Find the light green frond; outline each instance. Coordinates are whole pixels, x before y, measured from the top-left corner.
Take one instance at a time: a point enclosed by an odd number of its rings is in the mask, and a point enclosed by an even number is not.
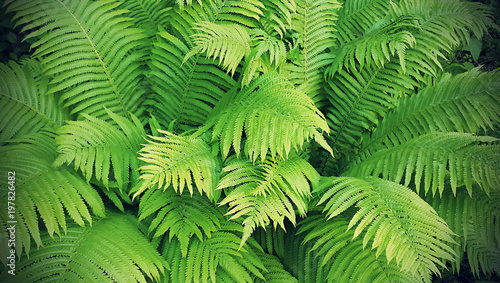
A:
[[[236,69],[242,60],[244,56],[248,56],[250,52],[250,36],[245,28],[235,24],[217,24],[210,22],[199,22],[192,28],[198,32],[192,35],[194,47],[184,58],[183,63],[191,57],[195,55],[206,54],[207,59],[208,58],[218,59],[219,64],[225,69],[233,75]]]
[[[262,15],[263,4],[258,0],[235,1],[210,0],[202,5],[195,3],[182,10],[173,12],[170,19],[171,29],[160,33],[153,49],[152,60],[150,64],[152,71],[150,78],[153,92],[145,104],[154,108],[154,115],[159,118],[160,123],[166,128],[168,124],[175,120],[175,129],[179,131],[186,131],[202,125],[206,122],[208,116],[214,106],[236,83],[227,73],[217,66],[217,62],[206,58],[199,53],[182,62],[190,50],[195,47],[191,39],[196,32],[194,28],[202,22],[212,26],[229,25],[242,32],[248,28],[259,27],[258,20]],[[222,62],[226,61],[226,57],[220,57]],[[238,60],[231,60],[227,59],[234,64]]]
[[[45,75],[51,76],[48,93],[54,94],[62,90],[61,100],[65,107],[69,107],[72,113],[85,113],[97,117],[106,117],[105,107],[116,113],[127,116],[129,111],[139,117],[141,113],[141,96],[145,93],[141,86],[142,75],[140,68],[143,55],[141,51],[145,35],[142,30],[132,27],[133,23],[130,18],[123,17],[126,11],[116,9],[119,3],[111,0],[94,1],[82,0],[75,1],[39,0],[12,1],[8,9],[15,12],[16,24],[24,26],[24,30],[33,30],[27,38],[39,38],[31,47],[35,49],[34,56],[41,59]]]
[[[212,233],[220,227],[220,220],[223,219],[222,213],[207,200],[196,192],[191,196],[184,194],[180,195],[170,188],[163,192],[159,190],[149,190],[140,198],[139,209],[139,220],[143,220],[150,216],[153,218],[149,226],[148,233],[155,232],[153,237],[160,237],[168,231],[170,241],[175,235],[179,242],[183,257],[187,256],[189,242],[192,236],[196,235],[199,240],[203,241],[204,237],[211,238]]]
[[[75,169],[80,169],[87,181],[94,177],[108,187],[110,179],[117,182],[118,187],[122,190],[131,183],[133,185],[139,176],[137,170],[139,166],[137,151],[139,151],[141,142],[145,136],[144,130],[139,120],[132,114],[130,113],[131,121],[106,109],[107,115],[116,125],[88,115],[83,114],[87,121],[68,121],[68,125],[63,126],[58,130],[59,135],[56,139],[59,155],[54,164],[57,166],[64,164],[74,164]]]
[[[60,282],[131,282],[147,282],[151,280],[158,282],[168,266],[155,248],[139,230],[134,217],[130,215],[111,213],[108,218],[97,221],[92,227],[80,227],[76,225],[68,225],[68,230],[66,234],[54,239],[46,233],[42,235],[44,246],[33,252],[29,258],[25,258],[16,264],[16,275],[2,274],[2,282],[18,282],[27,283],[55,281]]]
[[[187,136],[178,136],[166,131],[159,130],[159,132],[164,134],[164,137],[159,137],[149,136],[150,140],[141,150],[139,159],[148,163],[140,168],[142,182],[134,190],[134,198],[149,188],[156,188],[165,191],[172,185],[174,191],[181,194],[186,187],[192,196],[193,194],[193,184],[201,195],[204,193],[212,200],[216,198],[215,190],[218,180],[218,175],[220,171],[220,166],[217,159],[212,153],[212,148],[201,138],[195,138]]]
[[[298,232],[304,235],[304,242],[312,246],[307,252],[312,253],[320,260],[319,265],[326,269],[327,275],[323,282],[396,282],[404,283],[409,282],[430,282],[430,273],[423,268],[418,268],[415,274],[407,272],[401,271],[395,261],[388,261],[383,257],[379,257],[374,250],[366,249],[362,240],[351,230],[349,230],[349,220],[345,217],[339,216],[332,220],[325,221],[323,215],[315,215],[307,218],[301,221]],[[399,250],[395,252],[403,252]]]
[[[40,236],[40,229],[44,226],[50,236],[55,233],[59,235],[67,233],[66,215],[80,226],[84,226],[86,222],[92,224],[90,209],[96,216],[104,216],[104,205],[98,193],[87,183],[74,173],[64,168],[55,169],[52,164],[56,156],[56,147],[53,133],[34,133],[15,140],[0,149],[1,160],[0,165],[0,174],[7,177],[0,179],[2,197],[6,200],[9,195],[14,197],[15,214],[9,215],[2,213],[3,221],[17,221],[16,228],[16,251],[20,257],[24,246],[27,254],[29,253],[32,237],[38,246],[43,245]],[[15,180],[12,184],[8,183],[7,175],[15,176]],[[39,224],[39,219],[43,221],[43,225]],[[14,191],[7,189],[13,187]]]
[[[253,282],[252,277],[264,279],[263,272],[265,272],[265,268],[255,251],[246,245],[239,249],[241,226],[237,224],[223,221],[221,229],[213,233],[211,238],[205,238],[202,242],[195,237],[189,244],[189,251],[187,257],[183,258],[182,255],[179,242],[174,238],[169,242],[165,242],[161,252],[164,257],[172,268],[168,275],[171,281],[180,283],[189,282]]]
[[[287,157],[292,149],[298,150],[303,146],[304,142],[312,138],[324,148],[331,152],[330,148],[324,139],[321,132],[330,132],[321,112],[315,107],[313,101],[305,94],[293,88],[289,81],[276,74],[265,74],[253,81],[250,85],[239,92],[223,113],[218,116],[213,131],[213,140],[220,140],[220,146],[223,158],[227,157],[232,146],[238,157],[241,151],[242,135],[246,136],[244,152],[253,162],[260,156],[263,162],[268,152],[273,156],[278,155],[283,158]]]
[[[435,131],[452,132],[478,133],[481,129],[485,130],[492,129],[500,123],[500,116],[498,110],[500,106],[500,72],[496,71],[484,73],[476,69],[454,76],[447,74],[441,77],[434,86],[429,86],[420,90],[417,94],[400,99],[396,108],[385,117],[371,134],[365,137],[359,153],[353,158],[355,162],[359,162],[378,150],[400,144],[414,137]]]
[[[293,16],[292,28],[296,38],[292,54],[297,53],[292,59],[292,63],[286,67],[290,72],[289,77],[291,82],[300,90],[307,94],[315,103],[319,109],[320,103],[323,98],[323,68],[331,62],[332,56],[324,51],[332,45],[335,37],[336,27],[335,21],[337,18],[336,11],[342,6],[335,0],[307,1],[301,0],[297,2],[297,12]]]
[[[317,183],[319,175],[310,164],[297,155],[286,160],[280,159],[273,160],[267,159],[262,163],[253,165],[251,161],[234,159],[229,161],[223,171],[228,172],[220,181],[217,189],[234,188],[226,196],[219,205],[229,205],[228,215],[232,215],[230,219],[236,219],[240,217],[246,217],[243,221],[244,231],[241,246],[258,226],[265,228],[272,223],[275,229],[278,224],[284,229],[284,222],[285,218],[289,219],[292,223],[296,224],[295,206],[301,216],[305,216],[307,209],[307,201],[310,196],[310,182]]]
[[[491,190],[498,190],[500,183],[500,147],[497,143],[491,144],[485,144],[497,141],[494,137],[476,136],[464,133],[443,133],[437,132],[423,135],[388,149],[380,150],[368,158],[348,170],[344,175],[353,176],[366,176],[370,175],[377,176],[382,175],[382,178],[391,180],[398,183],[404,178],[405,186],[409,185],[413,175],[417,193],[422,186],[426,194],[430,189],[434,195],[438,191],[443,194],[445,182],[450,182],[454,195],[457,187],[464,185],[471,194],[473,182],[477,184],[488,194]]]
[[[34,133],[45,127],[52,128],[56,128],[63,124],[63,122],[69,118],[67,113],[62,108],[53,95],[46,94],[46,82],[41,75],[40,65],[38,61],[31,60],[22,65],[20,65],[10,60],[9,65],[0,64],[0,145],[9,139],[19,137],[25,134]]]
[[[449,247],[448,243],[453,243],[452,233],[444,220],[440,218],[433,208],[407,187],[388,181],[372,177],[361,179],[349,177],[341,177],[331,180],[331,187],[327,188],[320,199],[318,205],[325,203],[323,211],[329,219],[335,217],[354,205],[359,208],[350,221],[347,230],[357,225],[352,236],[359,237],[363,231],[363,248],[371,242],[371,250],[376,249],[376,257],[385,252],[388,262],[394,259],[403,272],[408,272],[414,275],[425,270],[439,275],[438,266],[442,265],[441,259],[453,260],[455,255],[453,249]]]

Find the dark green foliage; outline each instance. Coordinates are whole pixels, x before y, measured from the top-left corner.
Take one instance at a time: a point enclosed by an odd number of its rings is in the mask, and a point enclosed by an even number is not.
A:
[[[9,213],[0,214],[2,269],[0,280],[20,282],[70,281],[109,282],[428,282],[446,272],[458,274],[465,264],[476,278],[494,278],[500,274],[500,189],[500,144],[494,136],[500,125],[500,72],[455,65],[452,58],[485,38],[487,30],[497,29],[489,6],[458,0],[317,0],[313,1],[153,0],[8,0],[4,7],[31,47],[29,58],[0,65],[0,195],[6,200],[15,186],[16,254],[16,278],[9,274],[6,260]],[[15,183],[4,177],[15,170]]]

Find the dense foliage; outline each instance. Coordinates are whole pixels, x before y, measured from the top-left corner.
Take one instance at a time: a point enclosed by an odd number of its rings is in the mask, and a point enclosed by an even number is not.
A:
[[[72,282],[428,282],[446,272],[457,274],[465,261],[476,278],[491,278],[500,275],[500,143],[492,135],[500,123],[500,71],[486,72],[454,60],[459,52],[473,49],[489,29],[498,29],[488,6],[467,1],[449,0],[277,0],[188,0],[7,0],[4,7],[31,46],[29,57],[0,64],[0,196],[11,201],[14,213],[0,213],[2,281],[23,282],[67,281]],[[9,274],[9,229],[15,215],[16,276]]]

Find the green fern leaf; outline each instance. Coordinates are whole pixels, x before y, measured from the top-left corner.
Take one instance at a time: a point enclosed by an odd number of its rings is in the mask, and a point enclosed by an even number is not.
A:
[[[500,73],[496,71],[489,73],[480,72],[479,69],[474,69],[469,72],[454,76],[447,74],[443,76],[432,86],[424,88],[414,95],[399,100],[396,108],[384,118],[370,136],[366,136],[359,152],[356,156],[351,157],[354,163],[367,158],[373,153],[379,150],[400,144],[414,137],[435,131],[452,132],[478,133],[481,129],[485,130],[493,128],[500,123],[499,108],[500,110]]]
[[[128,17],[133,18],[134,26],[142,28],[150,37],[155,36],[159,26],[166,28],[169,24],[169,14],[172,9],[167,1],[145,0],[130,0],[128,1],[123,1],[119,7],[120,9],[124,9],[129,11]]]
[[[112,120],[116,124],[112,124],[94,117],[84,114],[82,115],[89,121],[69,121],[68,125],[62,126],[59,130],[59,135],[56,139],[59,155],[54,164],[59,166],[65,163],[69,164],[73,163],[75,168],[81,170],[88,182],[93,176],[99,181],[103,182],[104,186],[109,187],[110,173],[117,184],[121,191],[131,182],[132,186],[139,176],[137,171],[139,164],[137,157],[137,152],[140,148],[140,144],[145,134],[144,130],[139,120],[132,114],[130,114],[131,121],[106,109],[107,114]]]
[[[462,133],[442,133],[438,132],[420,136],[389,149],[381,150],[374,154],[369,158],[348,170],[344,175],[355,176],[382,175],[383,179],[388,179],[398,183],[404,178],[405,186],[409,185],[413,175],[415,179],[414,183],[418,194],[423,182],[424,192],[427,193],[430,189],[434,195],[438,189],[441,196],[443,192],[445,181],[448,177],[454,194],[458,186],[464,185],[471,194],[473,182],[478,184],[487,194],[491,190],[496,190],[500,183],[500,147],[496,145],[477,145],[481,143],[491,142],[498,140],[491,137],[479,137]]]
[[[421,268],[414,274],[401,271],[395,261],[388,261],[380,257],[373,251],[365,248],[362,240],[356,237],[354,232],[348,229],[349,225],[347,217],[339,216],[332,220],[325,221],[323,215],[316,215],[300,221],[298,233],[308,232],[304,235],[304,242],[313,246],[305,252],[311,253],[315,252],[315,256],[321,260],[320,265],[327,270],[327,275],[324,282],[430,282],[430,275],[426,270]]]
[[[73,172],[65,168],[55,168],[51,165],[56,156],[56,148],[54,138],[54,134],[42,132],[28,135],[11,142],[0,149],[0,155],[2,159],[0,167],[0,173],[4,176],[8,176],[8,172],[15,172],[15,200],[16,208],[15,213],[16,227],[16,251],[20,257],[24,246],[27,255],[30,250],[30,241],[32,237],[38,246],[43,245],[40,236],[40,229],[39,218],[43,221],[47,233],[52,237],[54,233],[61,235],[59,227],[66,233],[67,229],[66,215],[80,226],[84,226],[86,221],[93,224],[89,209],[97,216],[104,216],[104,205],[99,195],[92,187]],[[7,178],[3,178],[0,182],[2,186],[1,194],[7,200],[8,188]],[[9,221],[5,219],[6,215],[2,214],[3,221]]]
[[[221,202],[220,205],[228,204],[230,208],[227,214],[232,215],[230,219],[236,219],[243,216],[244,232],[241,245],[245,242],[257,226],[265,228],[272,222],[275,229],[278,224],[283,228],[285,218],[289,219],[292,223],[296,224],[296,218],[292,203],[294,204],[300,215],[305,216],[307,209],[307,199],[310,195],[310,188],[309,181],[316,183],[320,177],[308,162],[297,156],[284,160],[267,160],[260,164],[252,165],[251,161],[234,159],[229,161],[223,170],[228,172],[220,181],[217,189],[234,187]]]
[[[206,120],[211,110],[224,94],[235,82],[211,60],[206,59],[199,55],[192,57],[182,64],[183,59],[190,49],[184,42],[169,33],[163,31],[158,34],[157,41],[152,49],[151,72],[150,79],[154,93],[145,103],[153,108],[154,115],[159,118],[159,122],[166,128],[174,120],[181,130],[185,130],[202,125]]]
[[[259,227],[253,232],[252,236],[260,245],[264,251],[268,254],[275,254],[280,258],[284,258],[285,248],[285,244],[286,240],[285,237],[287,233],[284,229],[267,229]]]
[[[58,100],[52,95],[46,94],[46,82],[41,75],[40,65],[38,61],[30,60],[22,65],[20,65],[12,61],[8,65],[0,64],[0,145],[12,138],[20,137],[25,134],[34,133],[45,127],[54,129],[60,126],[69,116],[56,101]]]
[[[456,238],[457,244],[453,246],[456,253],[460,256],[458,262],[451,262],[452,270],[458,274],[461,269],[461,262],[466,259],[473,273],[477,278],[482,273],[488,276],[494,273],[499,273],[500,245],[500,231],[497,220],[500,216],[500,194],[496,191],[491,192],[489,196],[478,190],[474,190],[471,196],[464,192],[458,191],[455,196],[449,193],[440,197],[428,195],[425,200],[433,206],[441,217],[449,224],[451,229],[457,234]]]
[[[360,37],[369,30],[374,28],[381,27],[380,24],[384,22],[383,18],[385,18],[390,8],[390,2],[383,0],[360,0],[356,1],[344,1],[342,8],[339,11],[339,19],[337,22],[337,30],[334,46],[337,48]]]
[[[283,38],[288,29],[292,27],[292,20],[293,16],[296,12],[297,5],[295,0],[281,0],[277,1],[265,0],[261,1],[265,8],[263,11],[264,16],[259,19],[259,23],[261,23],[263,28],[269,33],[275,33],[279,35],[281,39]]]
[[[140,117],[141,111],[141,97],[144,91],[140,85],[142,78],[140,70],[142,58],[145,54],[141,50],[145,36],[142,30],[132,27],[132,21],[124,16],[125,10],[116,9],[119,3],[111,0],[95,1],[81,0],[77,1],[35,0],[11,1],[8,10],[16,12],[17,25],[25,25],[24,29],[33,30],[27,38],[39,38],[31,47],[35,49],[34,56],[41,59],[45,74],[52,77],[49,83],[48,93],[64,92],[60,98],[65,107],[69,107],[72,113],[86,113],[93,116],[106,118],[105,107],[114,112],[125,116],[130,112]]]
[[[279,155],[283,158],[287,157],[292,149],[299,150],[307,139],[312,138],[331,153],[331,150],[319,130],[329,133],[328,128],[322,114],[314,105],[311,99],[301,92],[294,89],[290,83],[279,75],[271,74],[266,74],[253,81],[250,86],[239,92],[224,112],[219,114],[213,130],[213,140],[220,140],[220,146],[223,157],[227,157],[232,145],[237,155],[240,155],[243,132],[246,136],[244,152],[254,162],[259,155],[263,162],[268,152],[273,156]]]
[[[371,250],[377,248],[376,254],[377,256],[385,252],[388,262],[395,259],[401,270],[413,274],[421,273],[423,269],[439,274],[438,266],[442,265],[441,258],[453,260],[455,255],[453,250],[446,242],[454,242],[452,237],[453,233],[432,208],[416,194],[406,187],[384,180],[372,177],[367,177],[363,179],[348,177],[338,177],[331,180],[331,187],[327,189],[319,200],[318,204],[326,203],[323,211],[327,214],[329,219],[338,215],[354,205],[359,208],[349,223],[348,230],[357,224],[353,235],[357,238],[364,230],[363,243],[364,248],[371,240],[372,244]]]
[[[362,69],[364,65],[370,66],[370,64],[375,64],[378,68],[382,68],[393,57],[397,55],[403,72],[406,72],[405,56],[406,50],[416,45],[416,40],[413,35],[409,30],[414,29],[415,25],[412,18],[400,17],[396,21],[379,28],[374,28],[374,31],[368,31],[364,36],[354,40],[343,46],[340,52],[336,55],[335,59],[329,67],[327,72],[330,77],[336,75],[334,74],[344,68],[348,71],[354,69]]]
[[[339,2],[330,0],[325,0],[321,1],[297,1],[297,11],[294,15],[292,24],[293,30],[296,33],[297,39],[294,43],[294,47],[298,54],[286,68],[290,71],[289,80],[300,90],[307,94],[314,102],[319,109],[324,98],[323,84],[324,80],[323,75],[323,68],[331,62],[332,56],[326,53],[327,48],[332,45],[335,37],[335,21],[337,18],[335,11],[341,7]]]
[[[207,58],[219,58],[219,63],[225,69],[233,75],[240,62],[244,56],[248,56],[250,52],[250,36],[245,29],[238,25],[225,24],[223,25],[210,22],[195,23],[197,24],[193,27],[198,32],[192,35],[194,47],[184,58],[183,63],[195,54],[206,53]]]
[[[44,246],[33,252],[30,257],[22,259],[17,265],[16,275],[3,274],[2,282],[33,282],[62,281],[77,282],[81,281],[90,282],[128,282],[132,280],[136,282],[145,282],[149,279],[159,282],[168,265],[155,248],[139,230],[133,215],[110,213],[108,218],[98,221],[91,227],[81,227],[69,224],[67,233],[56,239],[45,233],[42,235]]]
[[[265,268],[255,251],[251,248],[247,246],[239,248],[241,225],[224,221],[220,230],[213,233],[211,238],[201,241],[195,238],[190,242],[188,256],[183,259],[179,242],[174,238],[171,242],[165,243],[162,249],[162,254],[172,268],[168,276],[172,282],[177,282],[181,283],[188,282],[253,282],[252,276],[259,278],[264,279],[263,272]]]
[[[254,77],[258,77],[260,73],[269,73],[277,70],[285,64],[287,57],[287,50],[283,41],[270,34],[266,31],[262,29],[252,29],[250,32],[252,44],[250,54],[246,57],[242,72],[243,74],[242,83],[242,87],[248,86]]]
[[[222,214],[205,199],[201,195],[197,194],[190,196],[184,194],[180,195],[170,188],[163,192],[156,190],[149,190],[141,197],[139,205],[139,220],[143,220],[149,216],[154,214],[154,219],[152,220],[148,230],[149,234],[155,230],[154,237],[158,237],[169,231],[169,240],[176,236],[179,242],[183,257],[187,256],[189,240],[194,234],[202,242],[205,234],[207,238],[211,238],[212,233],[220,227],[220,219],[223,219]]]
[[[283,265],[278,258],[272,255],[263,252],[256,249],[255,248],[257,255],[262,262],[267,272],[263,273],[264,280],[254,275],[253,282],[261,282],[292,283],[299,281],[294,277],[287,271],[285,269]]]
[[[182,194],[185,186],[193,196],[193,184],[197,188],[200,194],[205,193],[211,200],[216,199],[215,188],[217,184],[220,165],[218,165],[218,161],[212,154],[211,147],[201,138],[195,138],[187,136],[178,136],[166,131],[159,130],[159,132],[164,134],[164,137],[160,137],[148,136],[151,140],[141,149],[139,159],[149,164],[140,167],[142,181],[133,191],[135,192],[134,197],[140,194],[150,187],[155,187],[164,191],[171,185],[176,193]]]

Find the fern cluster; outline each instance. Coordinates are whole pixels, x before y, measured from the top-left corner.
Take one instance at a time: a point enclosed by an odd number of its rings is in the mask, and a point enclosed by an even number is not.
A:
[[[465,261],[478,279],[500,275],[500,143],[493,135],[500,125],[500,72],[452,67],[447,59],[475,38],[481,39],[494,25],[490,8],[482,4],[456,0],[261,0],[176,0],[6,0],[5,7],[33,43],[29,59],[0,65],[0,194],[4,200],[9,195],[8,172],[15,172],[16,276],[11,275],[6,261],[9,218],[5,210],[0,215],[1,282],[26,282],[67,281],[78,282],[430,282],[447,269],[458,274]]]

